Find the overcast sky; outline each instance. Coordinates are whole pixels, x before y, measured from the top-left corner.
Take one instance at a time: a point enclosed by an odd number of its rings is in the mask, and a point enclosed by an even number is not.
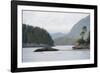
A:
[[[64,33],[68,33],[75,24],[80,20],[85,17],[89,15],[90,14],[82,13],[69,13],[65,12],[67,13],[55,12],[47,12],[33,11],[23,11],[23,22],[22,20],[23,23],[28,25],[37,26],[45,29],[50,33],[55,33],[59,32]]]

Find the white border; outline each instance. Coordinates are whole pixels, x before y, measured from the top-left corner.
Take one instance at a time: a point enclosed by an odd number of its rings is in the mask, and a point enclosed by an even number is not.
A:
[[[17,20],[18,24],[17,23],[18,27],[18,32],[17,30],[18,34],[17,36],[18,38],[18,44],[17,42],[18,46],[18,52],[17,50],[18,59],[17,57],[18,62],[17,60],[18,68],[33,67],[47,66],[51,66],[64,65],[68,65],[83,64],[87,64],[94,63],[94,10],[92,9],[83,9],[69,8],[63,8],[51,7],[47,7],[33,6],[27,6],[19,5],[18,8],[18,13],[17,11],[18,19],[17,17],[18,22]],[[72,60],[68,61],[60,61],[46,62],[36,62],[22,63],[22,10],[37,10],[52,11],[57,11],[72,12],[81,12],[90,13],[90,32],[93,32],[90,34],[91,38],[90,36],[91,41],[89,42],[91,42],[90,47],[91,47],[90,52],[90,59],[86,60],[74,60],[70,61]]]

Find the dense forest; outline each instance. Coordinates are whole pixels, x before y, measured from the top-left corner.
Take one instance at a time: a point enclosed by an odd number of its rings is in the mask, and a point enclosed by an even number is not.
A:
[[[37,46],[35,45],[40,46],[44,46],[42,45],[49,46],[53,46],[54,44],[54,42],[51,37],[49,33],[44,29],[43,28],[30,26],[31,25],[22,24],[22,40],[23,46],[24,48],[26,44],[33,44],[30,46]]]

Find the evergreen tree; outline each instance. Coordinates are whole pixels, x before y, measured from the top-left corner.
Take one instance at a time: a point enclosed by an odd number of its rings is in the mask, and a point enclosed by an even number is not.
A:
[[[87,27],[85,26],[82,28],[82,32],[80,33],[82,40],[84,40],[84,36],[87,30]]]
[[[88,37],[86,41],[87,45],[91,44],[90,43],[90,33],[89,31]]]

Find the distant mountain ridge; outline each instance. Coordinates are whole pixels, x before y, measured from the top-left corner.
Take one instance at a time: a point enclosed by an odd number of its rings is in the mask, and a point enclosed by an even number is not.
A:
[[[51,38],[54,39],[62,37],[67,34],[59,32],[57,33],[53,33],[49,34],[53,37]]]
[[[87,27],[87,33],[85,34],[85,38],[87,38],[88,34],[88,33],[90,30],[90,15],[82,19],[74,25],[69,33],[61,37],[59,37],[55,39],[54,40],[55,45],[71,45],[75,44],[75,41],[80,38],[80,32],[82,31],[82,27],[85,26]]]

